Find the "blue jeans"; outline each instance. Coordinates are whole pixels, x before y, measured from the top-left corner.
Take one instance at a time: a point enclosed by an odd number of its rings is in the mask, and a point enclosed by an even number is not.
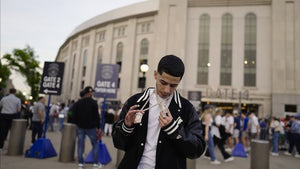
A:
[[[216,157],[214,151],[214,144],[213,139],[211,133],[211,132],[209,129],[208,136],[208,142],[207,140],[208,150],[210,155],[211,161],[215,161],[216,159]]]
[[[59,131],[62,131],[64,120],[64,118],[58,118],[59,120]]]
[[[83,153],[84,140],[86,135],[90,138],[91,143],[93,147],[92,149],[93,149],[94,164],[98,164],[98,152],[99,147],[97,143],[97,132],[96,128],[88,129],[84,129],[77,127],[78,145],[77,144],[78,153],[78,157],[79,163],[83,164],[84,162],[83,155],[82,157]]]
[[[278,145],[279,137],[280,133],[278,132],[274,132],[272,140],[272,146],[273,144],[272,151],[274,153],[278,153]]]
[[[33,121],[32,124],[32,138],[31,142],[34,143],[36,140],[36,135],[38,136],[37,138],[41,138],[43,133],[43,124],[41,122],[37,121]]]
[[[53,124],[54,120],[54,116],[50,116],[49,114],[49,119],[48,123],[50,128],[50,131],[54,131]]]

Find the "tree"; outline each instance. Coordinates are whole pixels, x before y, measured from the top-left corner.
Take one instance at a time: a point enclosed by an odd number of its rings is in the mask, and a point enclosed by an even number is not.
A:
[[[13,54],[6,54],[2,57],[8,62],[8,66],[12,69],[20,73],[24,76],[26,77],[26,81],[29,86],[30,86],[31,90],[31,94],[33,98],[34,101],[38,98],[39,90],[39,86],[41,75],[39,72],[41,70],[39,65],[39,61],[35,60],[38,56],[34,54],[34,49],[29,46],[25,46],[27,47],[24,49],[14,49],[12,53]]]
[[[11,73],[11,71],[10,71],[8,66],[6,65],[2,65],[2,61],[0,59],[0,78],[1,78],[0,82],[0,86],[1,88],[5,88],[6,86],[6,81],[8,80]]]

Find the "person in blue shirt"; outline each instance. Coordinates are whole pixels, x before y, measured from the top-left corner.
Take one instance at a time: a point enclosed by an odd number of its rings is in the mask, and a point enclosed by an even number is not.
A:
[[[234,126],[233,137],[236,145],[239,141],[240,136],[241,120],[241,114],[240,116],[238,112],[235,112],[234,115]]]
[[[268,140],[268,132],[267,125],[264,118],[263,118],[259,120],[260,128],[260,132],[261,130],[260,135],[260,139],[264,140]]]
[[[241,122],[242,120],[241,126],[242,124],[241,129],[242,129],[241,134],[242,132],[241,139],[242,143],[244,146],[244,148],[246,151],[249,150],[248,145],[249,133],[248,135],[249,129],[249,122],[248,113],[247,115],[244,111],[241,115]]]
[[[300,156],[300,126],[299,121],[296,120],[295,116],[291,116],[290,119],[291,126],[289,130],[290,130],[291,135],[291,139],[289,148],[288,152],[284,153],[287,155],[291,155],[292,152],[295,144],[296,147],[296,151],[297,149],[298,155],[296,152],[295,157],[299,158]]]

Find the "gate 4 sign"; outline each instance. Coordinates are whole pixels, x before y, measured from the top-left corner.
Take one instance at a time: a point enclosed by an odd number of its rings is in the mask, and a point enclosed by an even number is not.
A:
[[[62,83],[63,79],[64,67],[64,63],[62,62],[45,62],[42,76],[39,93],[49,94],[56,95],[60,95],[61,93]]]
[[[94,95],[95,97],[112,98],[116,98],[117,91],[118,85],[118,81],[119,65],[107,64],[100,64],[97,66],[97,70],[95,84],[95,91]]]

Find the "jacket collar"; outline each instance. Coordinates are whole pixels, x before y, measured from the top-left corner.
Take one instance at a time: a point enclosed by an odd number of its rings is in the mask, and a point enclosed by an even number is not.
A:
[[[137,100],[137,103],[146,101],[150,96],[150,91],[151,89],[155,89],[154,87],[150,87],[148,88],[142,92],[142,96]],[[182,108],[181,99],[180,101],[180,96],[179,91],[178,93],[176,89],[173,94],[173,98],[171,99],[174,99],[175,103],[181,108]]]

